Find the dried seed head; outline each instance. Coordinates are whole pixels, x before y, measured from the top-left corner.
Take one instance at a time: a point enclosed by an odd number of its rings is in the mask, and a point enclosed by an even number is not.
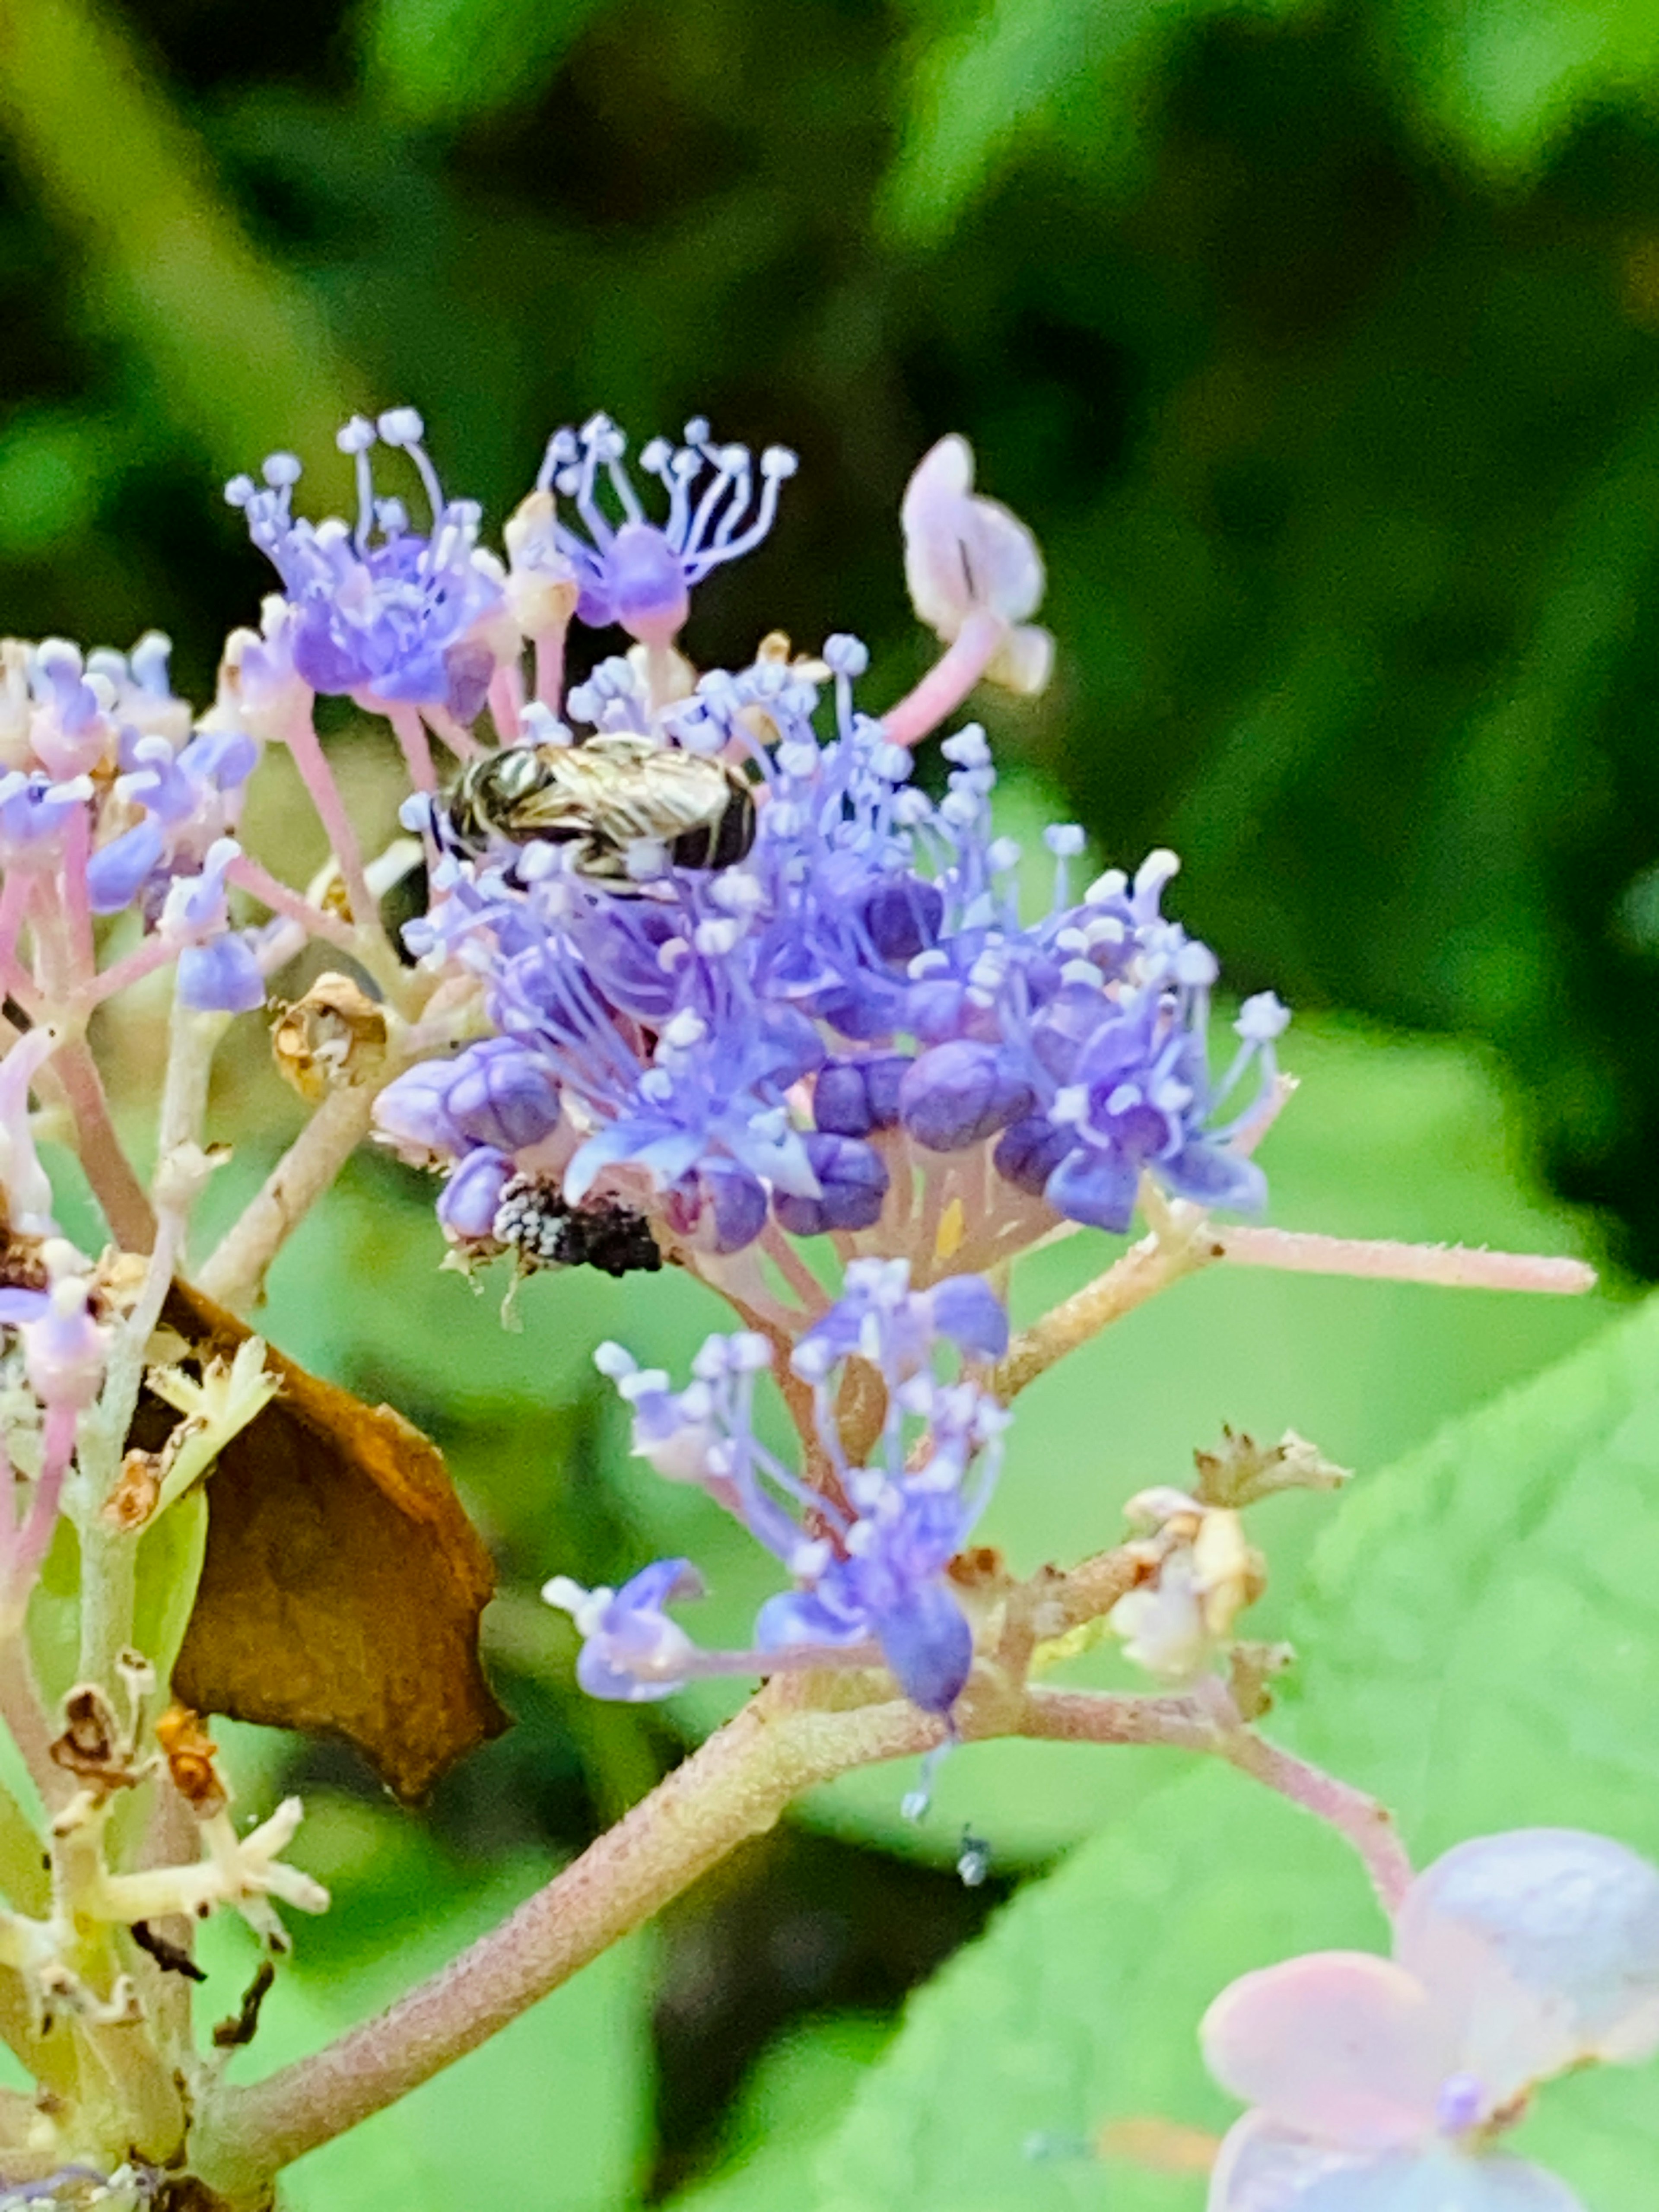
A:
[[[331,971],[320,975],[302,1000],[283,1007],[272,1031],[272,1049],[277,1068],[292,1087],[308,1103],[318,1103],[331,1091],[371,1079],[383,1063],[387,1037],[386,1011],[349,977]]]
[[[208,1736],[197,1712],[176,1702],[155,1722],[155,1734],[165,1757],[172,1782],[199,1820],[210,1820],[225,1810],[230,1796],[216,1767],[217,1747]]]

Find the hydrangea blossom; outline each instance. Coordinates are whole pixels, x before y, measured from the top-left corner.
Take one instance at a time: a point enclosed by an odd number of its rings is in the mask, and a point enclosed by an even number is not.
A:
[[[1082,834],[1068,824],[1048,833],[1055,883],[1048,915],[1027,925],[1018,913],[1018,848],[994,834],[990,749],[976,728],[947,740],[948,788],[937,802],[911,783],[911,756],[853,702],[866,657],[857,641],[836,636],[823,647],[835,691],[834,736],[817,734],[817,685],[775,660],[704,678],[692,697],[655,716],[629,662],[606,661],[567,703],[574,720],[747,763],[763,795],[753,848],[740,866],[714,872],[669,866],[659,848],[638,856],[638,884],[622,891],[584,877],[556,847],[503,844],[483,861],[451,851],[434,871],[434,910],[408,934],[422,957],[465,963],[480,977],[489,1018],[573,1108],[563,1197],[577,1205],[604,1179],[656,1214],[683,1249],[719,1256],[762,1237],[768,1216],[794,1234],[878,1232],[926,1272],[956,1256],[945,1218],[954,1160],[975,1154],[985,1199],[974,1207],[981,1265],[1065,1218],[1124,1231],[1145,1176],[1199,1204],[1254,1211],[1266,1194],[1248,1143],[1274,1079],[1273,1045],[1288,1017],[1270,994],[1246,1003],[1234,1062],[1217,1082],[1207,1062],[1213,956],[1160,912],[1175,857],[1154,853],[1132,880],[1112,871],[1076,897],[1069,878]],[[386,1095],[381,1124],[392,1139],[431,1079],[416,1073]],[[434,1127],[428,1152],[459,1165],[466,1154]],[[919,1178],[939,1194],[913,1207]]]
[[[884,1659],[907,1697],[925,1711],[947,1716],[964,1686],[973,1659],[973,1629],[946,1572],[990,1494],[1007,1416],[959,1363],[995,1358],[1006,1346],[1004,1310],[982,1279],[961,1275],[914,1291],[904,1263],[858,1262],[848,1267],[845,1293],[795,1346],[790,1364],[811,1389],[828,1480],[811,1489],[754,1434],[755,1382],[772,1364],[771,1346],[754,1333],[709,1337],[694,1361],[692,1382],[676,1392],[662,1370],[641,1370],[619,1346],[603,1346],[597,1358],[632,1410],[635,1450],[668,1480],[696,1483],[739,1520],[791,1572],[796,1586],[761,1607],[751,1651],[703,1653],[663,1610],[668,1601],[701,1594],[696,1573],[684,1559],[657,1561],[617,1589],[586,1590],[562,1576],[546,1584],[544,1597],[572,1614],[583,1638],[578,1678],[592,1695],[634,1701],[664,1697],[700,1673],[769,1671],[793,1662],[823,1665]],[[848,1358],[869,1361],[884,1386],[886,1412],[870,1463],[848,1465],[836,1419],[836,1389]],[[938,1356],[947,1346],[957,1355],[957,1375],[941,1380]]]
[[[1540,2082],[1589,2062],[1634,2063],[1659,2050],[1659,1869],[1616,1842],[1579,1832],[1536,1829],[1475,1839],[1450,1850],[1413,1881],[1397,1917],[1392,1961],[1365,1954],[1317,1954],[1243,1977],[1213,2004],[1201,2027],[1206,2059],[1218,2080],[1254,2107],[1229,2133],[1212,2175],[1209,2212],[1583,2212],[1560,2180],[1497,2148]]]

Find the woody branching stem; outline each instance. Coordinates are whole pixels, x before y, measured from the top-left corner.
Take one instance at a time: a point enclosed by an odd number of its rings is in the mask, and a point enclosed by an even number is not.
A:
[[[232,2207],[264,2203],[273,2172],[389,2106],[483,2043],[671,1901],[745,1840],[768,1831],[798,1794],[854,1768],[927,1752],[945,1739],[945,1723],[893,1695],[883,1675],[782,1678],[762,1689],[738,1715],[506,1922],[378,2017],[249,2089],[218,2088],[198,2112],[191,2152],[194,2172]],[[1372,1801],[1268,1744],[1243,1725],[1218,1684],[1183,1692],[1127,1694],[1043,1689],[1010,1677],[998,1656],[979,1669],[957,1710],[957,1735],[969,1741],[1002,1737],[1161,1746],[1223,1757],[1329,1823],[1355,1847],[1386,1903],[1396,1902],[1411,1871],[1387,1813]],[[1073,1603],[1065,1582],[1044,1584],[1034,1599],[1046,1622],[1087,1614],[1133,1584],[1137,1571],[1132,1553],[1108,1553],[1079,1571]],[[1031,1610],[1016,1592],[1011,1616]]]

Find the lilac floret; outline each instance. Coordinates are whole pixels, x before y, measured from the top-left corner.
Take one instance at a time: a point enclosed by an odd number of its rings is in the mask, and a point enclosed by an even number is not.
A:
[[[820,1132],[855,1138],[868,1136],[872,1131],[893,1127],[899,1121],[901,1086],[911,1062],[907,1056],[891,1055],[869,1060],[837,1062],[820,1071],[813,1091],[813,1118]]]
[[[905,1263],[866,1261],[848,1266],[846,1291],[796,1347],[791,1364],[812,1393],[819,1431],[847,1504],[805,1486],[756,1436],[753,1387],[772,1357],[765,1340],[749,1334],[709,1338],[696,1358],[691,1383],[675,1392],[664,1372],[641,1370],[619,1346],[604,1346],[596,1359],[632,1410],[634,1449],[671,1480],[700,1483],[791,1571],[796,1586],[766,1601],[757,1618],[754,1652],[697,1652],[659,1613],[666,1596],[686,1593],[682,1562],[663,1562],[617,1593],[586,1593],[561,1580],[545,1594],[575,1614],[586,1638],[580,1680],[599,1696],[658,1696],[665,1682],[716,1671],[769,1672],[769,1656],[793,1650],[817,1663],[865,1663],[879,1650],[905,1695],[924,1711],[948,1718],[972,1669],[974,1631],[947,1573],[990,1494],[1007,1417],[965,1372],[942,1382],[936,1370],[942,1346],[953,1344],[965,1358],[995,1358],[1007,1343],[1006,1316],[988,1285],[975,1277],[952,1278],[926,1292],[911,1291]],[[873,1464],[850,1468],[842,1456],[834,1409],[845,1362],[854,1355],[869,1361],[893,1395]]]
[[[584,1639],[576,1666],[577,1682],[590,1695],[605,1700],[635,1703],[662,1699],[683,1686],[695,1654],[689,1638],[662,1610],[673,1599],[694,1599],[702,1595],[702,1581],[688,1560],[672,1558],[651,1564],[616,1590],[586,1591],[565,1577],[555,1577],[543,1589],[547,1601],[570,1612]]]
[[[264,1005],[266,994],[265,979],[257,956],[246,933],[233,931],[201,945],[187,946],[178,956],[177,991],[181,1002],[197,1011],[235,1013],[252,1012]]]
[[[761,542],[772,526],[780,483],[795,471],[795,457],[782,447],[769,447],[760,458],[761,495],[752,516],[754,465],[746,447],[712,445],[705,422],[687,424],[684,444],[676,450],[662,439],[649,442],[640,455],[640,466],[660,481],[669,495],[669,512],[660,526],[647,520],[623,462],[627,440],[606,416],[596,414],[579,432],[563,428],[550,440],[537,487],[573,498],[586,538],[556,521],[550,526],[553,546],[569,563],[578,586],[577,619],[592,627],[618,624],[640,642],[657,647],[671,644],[688,617],[690,590],[716,567],[740,557]],[[601,508],[597,494],[602,471],[623,518],[614,525]]]
[[[754,1176],[733,1163],[714,1158],[701,1162],[693,1172],[672,1186],[665,1195],[665,1209],[669,1226],[678,1234],[695,1239],[700,1248],[720,1255],[738,1251],[753,1243],[765,1229],[769,1202],[766,1187]]]

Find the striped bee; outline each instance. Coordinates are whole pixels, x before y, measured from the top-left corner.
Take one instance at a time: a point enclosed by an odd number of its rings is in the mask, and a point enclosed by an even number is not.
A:
[[[631,734],[599,735],[580,746],[528,744],[507,747],[468,765],[449,795],[443,825],[458,850],[481,856],[492,836],[520,845],[543,842],[569,845],[575,871],[619,892],[641,888],[629,871],[629,849],[642,843],[660,846],[673,866],[700,870],[726,868],[744,858],[755,841],[756,811],[753,788],[740,770],[729,764]]]

